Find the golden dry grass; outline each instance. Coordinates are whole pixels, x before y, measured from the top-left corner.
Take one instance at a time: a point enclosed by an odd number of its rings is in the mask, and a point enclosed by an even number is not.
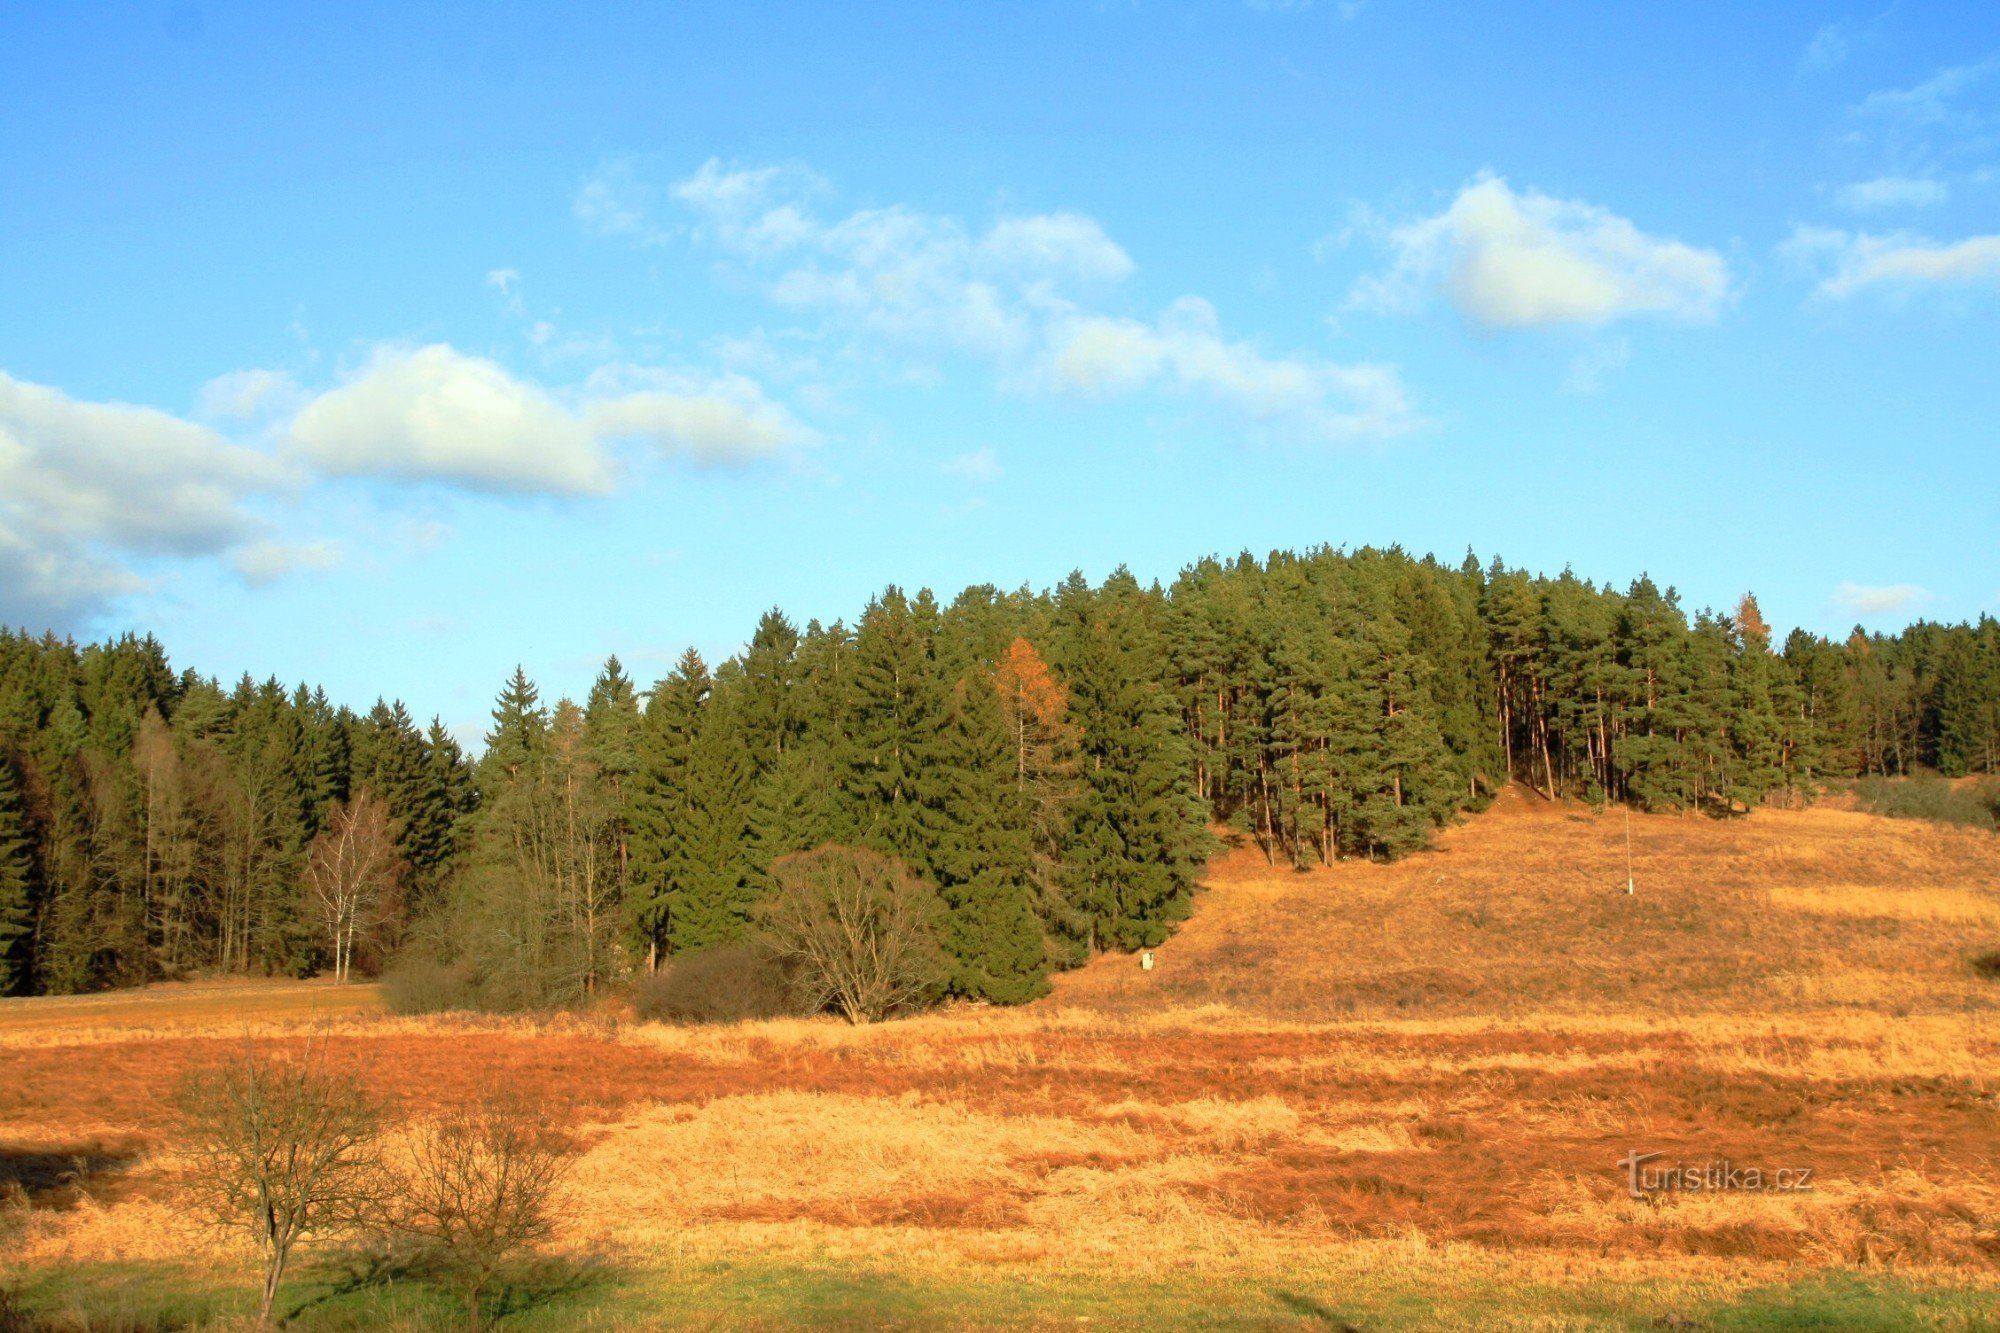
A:
[[[502,1083],[563,1101],[586,1144],[562,1244],[669,1269],[729,1256],[862,1265],[905,1273],[1392,1274],[1435,1285],[1498,1280],[1560,1284],[1611,1273],[1723,1284],[1884,1265],[1992,1287],[2000,1252],[2000,989],[1967,966],[1969,953],[2000,943],[2000,841],[1986,834],[1832,810],[1762,813],[1732,822],[1637,816],[1630,824],[1635,895],[1626,896],[1625,820],[1513,796],[1410,861],[1292,873],[1240,847],[1217,860],[1191,920],[1147,972],[1115,956],[1060,978],[1051,999],[1018,1009],[963,1008],[868,1029],[809,1019],[694,1030],[586,1019],[390,1019],[361,986],[212,988],[0,1006],[0,1150],[17,1157],[95,1150],[108,1164],[62,1203],[17,1217],[19,1258],[32,1266],[189,1252],[218,1242],[177,1222],[166,1092],[189,1064],[213,1058],[245,1035],[290,1043],[315,1026],[332,1058],[355,1063],[384,1094],[410,1108]],[[1618,1159],[1636,1148],[1669,1160],[1815,1169],[1812,1192],[1627,1196]]]

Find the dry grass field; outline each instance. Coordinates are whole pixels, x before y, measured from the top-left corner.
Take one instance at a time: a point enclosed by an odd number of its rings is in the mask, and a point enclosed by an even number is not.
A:
[[[1985,833],[1828,809],[1761,812],[1738,821],[1645,817],[1627,821],[1512,794],[1407,862],[1293,873],[1240,846],[1215,861],[1194,915],[1149,971],[1115,956],[1061,978],[1051,998],[1016,1010],[964,1008],[868,1029],[804,1020],[694,1030],[632,1023],[613,1013],[545,1020],[389,1018],[366,987],[286,984],[161,988],[134,995],[0,1002],[0,1168],[18,1181],[0,1215],[0,1252],[19,1301],[59,1328],[223,1324],[251,1305],[248,1258],[179,1208],[169,1096],[183,1071],[243,1043],[318,1041],[409,1110],[501,1084],[561,1103],[585,1145],[549,1269],[522,1279],[507,1325],[527,1327],[706,1325],[1514,1328],[2000,1327],[2000,989],[1968,960],[2000,942],[2000,841]],[[446,1326],[451,1307],[408,1285],[371,1281],[338,1252],[322,1252],[293,1285],[289,1307],[302,1327]],[[1681,1163],[1812,1171],[1807,1190],[1658,1191],[1631,1198],[1620,1159],[1634,1151]]]

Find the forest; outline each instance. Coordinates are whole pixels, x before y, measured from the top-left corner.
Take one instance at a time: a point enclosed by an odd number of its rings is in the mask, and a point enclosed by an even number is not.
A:
[[[1727,613],[1694,612],[1643,576],[1623,591],[1580,579],[1378,549],[1201,560],[1164,588],[1119,570],[1094,587],[1079,574],[1042,593],[971,587],[950,602],[888,588],[851,625],[762,616],[742,653],[713,665],[692,651],[647,687],[611,658],[584,699],[547,701],[518,667],[499,691],[482,752],[470,756],[438,720],[423,727],[396,701],[356,713],[308,687],[178,672],[149,636],[82,646],[57,636],[0,632],[0,994],[64,993],[220,974],[370,973],[415,962],[449,975],[462,1002],[498,1009],[561,1007],[747,937],[783,858],[835,843],[896,860],[933,896],[940,995],[1016,1004],[1047,992],[1049,974],[1103,952],[1156,945],[1184,918],[1217,827],[1253,840],[1276,865],[1405,856],[1513,779],[1547,796],[1720,818],[1812,800],[1828,780],[2000,772],[2000,622],[1912,625],[1895,636],[1855,631],[1841,643],[1796,630],[1777,646],[1751,595]]]

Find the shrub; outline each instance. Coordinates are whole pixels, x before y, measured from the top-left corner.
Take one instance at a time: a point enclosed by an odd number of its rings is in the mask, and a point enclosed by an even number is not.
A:
[[[936,891],[915,876],[903,862],[863,849],[827,844],[812,851],[779,857],[769,868],[775,891],[756,908],[770,948],[797,976],[802,999],[812,1010],[832,1009],[857,1025],[916,1009],[936,1000],[949,974],[939,939],[944,909]]]
[[[796,992],[785,967],[768,949],[754,942],[724,945],[678,957],[658,973],[641,979],[634,988],[633,1002],[638,1018],[678,1023],[731,1023],[779,1016],[799,1011]]]
[[[1886,778],[1872,777],[1856,781],[1853,789],[1858,804],[1863,810],[1893,818],[1915,818],[1994,830],[2000,827],[2000,782],[1987,780],[1968,786],[1957,786],[1939,777]]]
[[[419,1258],[447,1278],[465,1300],[470,1327],[481,1327],[481,1298],[514,1258],[554,1233],[560,1205],[560,1185],[578,1153],[578,1146],[562,1134],[548,1105],[498,1091],[477,1102],[452,1107],[415,1124],[403,1155],[388,1167],[386,1226],[412,1242]]]
[[[407,955],[400,958],[386,970],[380,980],[380,993],[386,1007],[394,1014],[417,1015],[478,1007],[475,989],[467,969],[461,965],[448,965],[420,955]]]
[[[2000,949],[1989,949],[1973,956],[1970,961],[1974,973],[1983,979],[1991,981],[2000,981]]]

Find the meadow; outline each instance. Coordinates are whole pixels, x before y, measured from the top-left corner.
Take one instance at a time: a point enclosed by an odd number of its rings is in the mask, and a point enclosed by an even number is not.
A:
[[[1121,954],[1058,977],[1052,997],[1018,1008],[966,1006],[864,1028],[825,1018],[694,1028],[635,1022],[615,1004],[555,1018],[393,1017],[366,984],[216,982],[79,998],[0,1001],[0,1168],[13,1180],[0,1215],[0,1279],[23,1325],[84,1328],[224,1327],[254,1309],[252,1256],[182,1206],[171,1097],[184,1071],[243,1046],[315,1042],[405,1112],[504,1085],[559,1104],[582,1145],[556,1243],[510,1281],[502,1327],[1030,1326],[1320,1328],[2000,1327],[2000,987],[1973,960],[2000,945],[2000,841],[1986,831],[1825,807],[1724,820],[1601,813],[1512,791],[1411,858],[1295,872],[1241,842],[1211,862],[1191,919],[1145,969]],[[298,1328],[445,1327],[459,1319],[449,1299],[337,1247],[319,1247],[287,1286],[283,1306]],[[1808,1189],[1629,1190],[1629,1155],[1811,1173]]]

